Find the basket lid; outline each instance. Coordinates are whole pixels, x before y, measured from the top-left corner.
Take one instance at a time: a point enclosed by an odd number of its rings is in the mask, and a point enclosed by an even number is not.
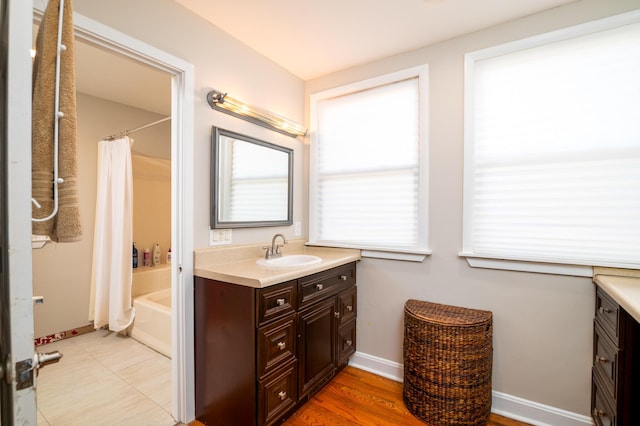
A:
[[[492,320],[492,312],[490,311],[454,306],[411,299],[405,303],[405,312],[411,314],[416,317],[436,323],[461,326],[468,325],[473,325],[487,322]]]

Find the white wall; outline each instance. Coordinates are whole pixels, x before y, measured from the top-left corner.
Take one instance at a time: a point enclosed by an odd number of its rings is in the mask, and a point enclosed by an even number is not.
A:
[[[434,254],[422,263],[413,263],[365,258],[358,266],[358,351],[398,363],[402,361],[403,305],[410,298],[490,310],[494,312],[494,359],[493,390],[583,415],[589,416],[592,349],[593,286],[590,279],[561,276],[470,268],[464,259],[458,258],[462,240],[463,130],[463,55],[468,52],[637,8],[638,1],[583,0],[552,10],[414,51],[306,82],[306,96],[319,91],[421,64],[429,64],[430,74],[430,243]]]

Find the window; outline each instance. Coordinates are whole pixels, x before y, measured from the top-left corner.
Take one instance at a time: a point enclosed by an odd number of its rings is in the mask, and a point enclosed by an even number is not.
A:
[[[359,248],[368,250],[364,255],[392,257],[389,252],[417,254],[420,261],[427,252],[427,240],[427,67],[423,66],[351,85],[314,94],[311,98],[310,209],[310,244]]]
[[[640,268],[640,77],[640,14],[635,12],[465,55],[465,159],[463,256],[560,264]]]

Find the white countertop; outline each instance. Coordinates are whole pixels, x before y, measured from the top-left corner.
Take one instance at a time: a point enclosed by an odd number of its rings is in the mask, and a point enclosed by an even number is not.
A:
[[[637,276],[603,275],[599,274],[594,277],[594,281],[628,313],[640,324],[640,272]]]
[[[360,250],[304,246],[304,241],[291,241],[282,248],[284,255],[299,254],[315,255],[321,258],[321,262],[311,265],[295,267],[270,267],[258,265],[256,261],[264,256],[263,246],[271,244],[263,244],[239,246],[227,246],[198,249],[194,250],[194,275],[204,278],[237,284],[257,288],[261,288],[295,279],[349,263],[361,259]]]

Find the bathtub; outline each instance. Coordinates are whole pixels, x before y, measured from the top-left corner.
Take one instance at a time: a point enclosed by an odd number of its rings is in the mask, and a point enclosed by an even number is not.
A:
[[[168,266],[164,268],[151,268],[147,271],[141,270],[134,273],[133,277],[132,294],[136,295],[133,299],[133,306],[135,310],[134,322],[129,329],[128,334],[133,338],[167,356],[171,358],[171,270]],[[136,281],[141,282],[149,281],[151,276],[155,282],[154,291],[144,294],[139,294],[136,290]]]

